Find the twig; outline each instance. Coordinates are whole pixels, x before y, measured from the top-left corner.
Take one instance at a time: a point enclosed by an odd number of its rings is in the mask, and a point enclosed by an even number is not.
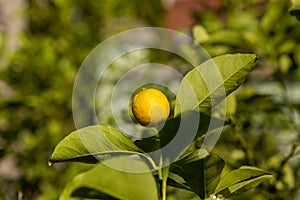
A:
[[[232,125],[232,129],[233,133],[236,137],[239,144],[244,152],[245,152],[247,161],[250,165],[256,165],[256,161],[254,160],[253,155],[249,149],[248,143],[246,141],[242,135],[241,135],[239,130],[238,129],[236,124],[234,122]]]
[[[292,147],[291,151],[290,152],[282,161],[280,166],[280,170],[284,168],[284,167],[291,158],[297,154],[298,149],[298,145],[294,144]]]

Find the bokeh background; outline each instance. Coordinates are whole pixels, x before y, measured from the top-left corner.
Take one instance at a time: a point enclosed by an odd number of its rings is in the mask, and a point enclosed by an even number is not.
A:
[[[225,160],[227,169],[233,169],[246,164],[260,167],[272,171],[277,175],[277,179],[270,183],[263,185],[236,198],[239,199],[269,199],[297,199],[300,195],[300,160],[299,156],[300,128],[300,22],[289,14],[290,0],[247,0],[242,2],[235,0],[103,0],[72,0],[0,0],[0,199],[39,199],[44,200],[57,199],[65,184],[79,172],[90,166],[76,163],[59,164],[49,167],[48,160],[55,146],[62,138],[75,129],[72,114],[72,89],[77,70],[90,51],[103,40],[123,31],[138,27],[155,26],[168,28],[183,32],[195,38],[209,53],[212,57],[227,53],[245,52],[257,54],[260,58],[257,68],[252,72],[248,80],[234,95],[234,100],[230,105],[229,118],[234,121],[234,125],[226,128],[214,150],[218,154]],[[176,63],[176,58],[169,61],[167,56],[160,52],[159,56],[151,54],[144,55],[146,60],[164,62],[165,64]],[[179,192],[169,189],[169,199],[187,199],[196,198]],[[132,59],[122,59],[125,67]],[[109,73],[118,73],[117,67]]]

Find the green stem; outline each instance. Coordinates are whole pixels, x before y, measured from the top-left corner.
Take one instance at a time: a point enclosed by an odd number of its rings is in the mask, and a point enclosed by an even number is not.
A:
[[[206,188],[205,181],[205,176],[204,163],[204,159],[201,159],[200,162],[200,169],[202,169],[198,172],[202,174],[201,175],[202,178],[200,179],[201,183],[200,185],[201,185],[204,187],[200,188],[201,190],[201,194],[203,194],[199,197],[202,199],[205,199],[206,197],[206,191],[204,190],[206,190],[205,186]]]
[[[295,143],[292,147],[292,148],[288,156],[283,159],[280,166],[280,171],[282,171],[285,166],[290,159],[294,156],[296,155],[297,149],[298,147]]]
[[[163,182],[162,185],[162,200],[166,200],[166,182]]]
[[[247,160],[248,164],[253,165],[257,165],[256,160],[255,160],[251,151],[249,148],[248,144],[245,139],[240,132],[241,128],[239,128],[239,125],[235,123],[233,123],[232,126],[232,131],[237,140],[237,141],[244,152]]]
[[[169,166],[162,168],[162,181],[161,188],[162,196],[162,200],[166,200],[167,194],[167,181],[169,173]]]

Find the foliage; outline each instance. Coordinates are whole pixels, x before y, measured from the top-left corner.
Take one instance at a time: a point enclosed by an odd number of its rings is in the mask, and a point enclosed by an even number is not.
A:
[[[167,184],[174,187],[193,191],[202,198],[206,195],[217,192],[226,197],[247,199],[251,198],[272,199],[292,199],[297,197],[297,190],[299,183],[295,177],[299,177],[299,162],[296,158],[299,153],[299,142],[298,101],[293,100],[289,90],[290,83],[286,85],[284,81],[292,81],[299,80],[298,38],[299,32],[296,27],[299,22],[287,14],[288,5],[286,1],[275,1],[263,4],[257,1],[249,1],[245,4],[234,3],[224,4],[224,10],[219,13],[207,13],[202,16],[201,23],[194,28],[194,38],[207,49],[211,55],[218,55],[235,52],[253,52],[260,57],[259,67],[251,74],[247,84],[229,97],[226,103],[230,115],[226,116],[231,120],[231,125],[224,131],[218,144],[212,152],[218,155],[213,165],[207,164],[211,158],[195,153],[200,145],[196,139],[193,144],[195,152],[181,157],[178,162],[172,163],[167,174]],[[141,147],[144,147],[146,143],[154,144],[158,141],[154,139],[150,141],[142,141],[134,142]],[[285,95],[278,100],[279,93],[272,92],[275,84]],[[214,166],[223,168],[222,172],[216,170],[210,175],[208,166]],[[255,84],[257,81],[271,85],[262,91],[260,84]],[[271,182],[259,184],[274,175],[276,176]],[[268,171],[257,168],[242,165],[249,165],[263,168]],[[215,179],[203,180],[211,176]],[[196,160],[191,162],[189,156]],[[203,188],[205,182],[214,184],[208,184]],[[248,187],[255,188],[247,191]],[[168,134],[173,131],[164,131]],[[162,176],[159,180],[165,180]],[[172,193],[168,196],[172,199]],[[217,196],[211,196],[211,198],[217,198]],[[179,182],[177,176],[181,177]],[[192,105],[190,109],[196,107]],[[173,174],[177,175],[175,179]],[[219,194],[218,198],[222,198]]]
[[[56,162],[73,161],[88,163],[104,163],[113,160],[116,164],[112,168],[117,167],[122,172],[125,164],[126,170],[132,166],[133,162],[123,162],[124,159],[133,157],[138,161],[150,166],[146,172],[154,181],[154,175],[158,174],[157,184],[160,184],[161,196],[162,199],[166,199],[166,190],[170,171],[185,181],[179,184],[174,178],[170,185],[195,192],[202,199],[215,194],[221,194],[225,191],[224,196],[229,196],[239,190],[247,188],[248,189],[258,185],[265,180],[273,177],[273,175],[260,169],[245,166],[239,169],[231,171],[221,178],[222,169],[224,165],[222,158],[201,153],[206,150],[203,148],[189,148],[193,142],[197,141],[201,136],[211,130],[200,131],[205,127],[208,127],[210,122],[199,119],[199,115],[197,107],[204,105],[205,109],[216,105],[205,103],[216,99],[221,100],[245,81],[246,78],[253,68],[257,60],[256,55],[246,54],[234,54],[216,57],[202,64],[198,67],[186,74],[186,78],[182,80],[180,88],[176,98],[180,103],[175,105],[176,112],[176,106],[180,106],[174,117],[166,121],[162,129],[157,131],[156,136],[153,136],[156,144],[151,143],[153,147],[158,146],[153,151],[147,152],[144,146],[149,146],[149,138],[141,138],[137,146],[116,129],[107,125],[97,125],[84,128],[72,133],[60,142],[55,149],[50,160],[51,164]],[[145,173],[145,171],[125,171],[126,177],[120,176],[119,185],[112,184],[108,186],[104,180],[91,177],[109,176],[111,169],[102,167],[100,172],[97,165],[86,174],[79,175],[81,181],[76,181],[76,179],[65,189],[61,198],[66,199],[73,197],[75,192],[80,190],[79,195],[83,197],[91,197],[91,189],[94,198],[95,193],[101,193],[101,199],[110,199],[114,198],[129,199],[136,198],[139,194],[152,200],[153,196],[145,193],[153,190],[154,199],[159,198],[154,195],[159,193],[156,188],[156,183],[151,186],[140,182],[135,182],[136,178],[130,177],[137,173]],[[208,77],[212,80],[218,80],[211,78],[215,72],[213,68],[216,64],[220,73],[222,82],[217,82],[216,87],[212,87],[212,92],[208,90],[207,94],[203,95],[195,90],[196,86],[200,88],[208,87],[208,83],[201,80]],[[189,102],[192,98],[185,93],[180,92],[181,90],[196,95],[197,102],[196,106]],[[120,188],[125,180],[130,181],[130,186]],[[224,85],[226,93],[218,92],[220,85]],[[166,147],[177,139],[177,143],[170,148]],[[194,129],[191,127],[199,120],[200,124]],[[188,92],[187,86],[194,89]],[[219,126],[224,125],[219,122]],[[177,137],[181,137],[179,142]],[[112,173],[110,177],[115,177]],[[185,81],[189,82],[188,86]],[[153,174],[149,173],[153,170]],[[85,190],[86,186],[89,190]]]
[[[202,16],[202,22],[193,29],[195,38],[213,55],[217,55],[232,52],[254,52],[260,59],[257,68],[253,71],[245,85],[234,93],[233,100],[226,103],[231,107],[236,107],[228,117],[234,123],[221,136],[219,143],[213,151],[225,159],[226,169],[234,169],[245,164],[260,167],[276,174],[276,180],[270,184],[264,184],[251,191],[239,195],[236,199],[246,199],[250,196],[254,199],[297,199],[299,195],[299,177],[300,163],[298,154],[300,129],[299,128],[299,100],[297,96],[298,90],[293,88],[299,87],[298,82],[300,78],[299,47],[299,22],[296,17],[289,15],[290,14],[297,16],[298,8],[298,1],[283,1],[272,0],[268,1],[248,1],[242,5],[233,1],[228,1],[229,5],[224,4],[223,10],[218,13],[210,13]]]
[[[217,57],[197,67],[188,73],[184,78],[181,84],[176,98],[175,109],[175,116],[179,114],[183,111],[192,110],[198,107],[200,112],[206,112],[216,105],[221,101],[229,94],[239,87],[245,80],[255,65],[256,59],[257,59],[255,55],[242,55],[238,56],[230,55],[226,55],[226,57]],[[196,97],[192,98],[194,94]]]
[[[300,19],[300,2],[296,0],[292,0],[291,2],[291,6],[289,10],[289,11],[291,15],[295,15],[299,21]]]
[[[34,0],[27,2],[26,18],[28,22],[26,32],[21,36],[22,47],[10,57],[8,66],[0,71],[0,167],[5,161],[10,167],[6,174],[17,168],[16,176],[4,176],[2,167],[0,171],[0,199],[13,199],[17,196],[21,199],[56,199],[62,193],[62,198],[71,194],[78,197],[84,197],[107,198],[107,193],[114,195],[112,199],[121,197],[108,190],[102,192],[101,185],[93,176],[105,171],[111,175],[135,181],[138,186],[141,176],[152,190],[141,192],[150,198],[161,193],[153,184],[166,182],[168,199],[199,199],[196,194],[214,199],[230,196],[230,199],[297,199],[299,195],[300,180],[299,141],[300,135],[299,88],[300,70],[299,37],[299,0],[247,0],[242,2],[231,0],[221,0],[219,10],[212,12],[206,10],[200,14],[197,23],[193,28],[193,36],[209,53],[213,57],[230,53],[253,53],[259,57],[257,67],[252,71],[244,84],[219,104],[226,103],[227,118],[230,122],[223,131],[217,144],[209,156],[200,149],[207,126],[199,131],[197,137],[188,150],[168,168],[158,170],[159,174],[148,173],[137,176],[122,173],[96,161],[95,156],[80,157],[76,160],[94,164],[70,163],[59,163],[48,168],[47,162],[56,144],[68,133],[74,130],[71,108],[72,87],[77,69],[91,49],[101,41],[114,34],[134,27],[147,26],[163,26],[162,20],[165,12],[159,1],[113,0],[94,1]],[[122,162],[133,154],[138,155],[140,160],[135,159],[129,160],[144,169],[159,165],[157,158],[153,166],[144,152],[152,151],[159,139],[168,142],[169,127],[173,127],[180,120],[179,116],[168,120],[164,133],[145,141],[130,142],[131,149],[115,158],[110,161]],[[166,56],[162,51],[157,54],[143,54],[145,61],[157,62],[164,61]],[[124,196],[137,195],[128,188],[116,181],[109,185],[120,184],[120,188],[126,188]],[[127,66],[135,65],[134,59],[129,58],[121,61]],[[1,35],[0,49],[5,51],[5,36]],[[100,108],[109,125],[111,116],[106,115],[105,107]],[[111,76],[106,76],[107,90],[112,83]],[[107,73],[118,74],[122,73],[117,67]],[[201,125],[208,124],[210,119],[201,114],[201,119],[208,120]],[[108,152],[108,157],[113,157],[121,152]],[[178,64],[179,60],[172,57],[172,64]],[[74,131],[67,138],[76,138]],[[256,175],[248,180],[249,172]],[[100,153],[97,157],[108,158]],[[83,182],[90,179],[99,183],[91,182]],[[114,134],[116,128],[109,126]],[[270,179],[270,172],[276,178]],[[184,71],[189,67],[184,63]],[[209,196],[215,192],[221,194]],[[95,131],[101,135],[106,133]],[[94,127],[87,127],[86,131]]]
[[[143,4],[133,0],[129,2],[117,1],[101,1],[101,3],[92,0],[82,1],[48,0],[44,1],[34,0],[26,2],[26,11],[16,13],[16,17],[23,13],[27,23],[26,31],[20,36],[21,48],[12,54],[8,60],[8,64],[0,73],[1,80],[0,113],[0,155],[1,165],[0,188],[0,199],[14,199],[18,196],[23,199],[57,199],[64,185],[74,176],[83,170],[90,169],[88,165],[59,164],[52,168],[47,167],[47,162],[53,150],[54,145],[58,143],[67,133],[74,129],[74,123],[72,117],[72,92],[75,75],[83,60],[94,46],[111,35],[127,29],[143,25],[160,26],[163,10],[159,1],[147,1]],[[14,172],[6,167],[16,169],[16,176],[4,176]],[[1,37],[0,45],[1,49],[5,46]],[[12,162],[13,167],[8,164]],[[7,165],[2,162],[6,161]]]
[[[69,196],[75,197],[104,199],[138,199],[155,200],[158,198],[158,194],[155,181],[153,177],[150,172],[144,173],[131,173],[125,172],[118,170],[113,169],[111,166],[123,167],[130,171],[147,171],[148,167],[145,163],[133,158],[127,157],[120,157],[103,161],[102,164],[97,164],[94,168],[75,177],[67,186],[61,195],[60,199],[73,199]],[[110,195],[114,197],[107,197],[106,193],[107,194],[112,194]],[[128,163],[132,163],[129,166]]]

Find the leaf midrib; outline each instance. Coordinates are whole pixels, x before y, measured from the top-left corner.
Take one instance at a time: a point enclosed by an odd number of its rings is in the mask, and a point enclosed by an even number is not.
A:
[[[210,94],[214,93],[217,89],[218,88],[229,80],[230,78],[231,77],[235,75],[237,73],[242,69],[244,68],[240,68],[236,71],[230,76],[226,79],[224,80],[226,81],[222,81],[222,84],[221,84],[214,89],[211,93],[209,92],[208,91],[208,95],[207,95],[200,101],[199,102],[193,109],[194,110],[207,99],[209,98]],[[249,64],[250,63],[252,62],[250,60],[245,66]],[[226,89],[224,85],[225,90],[225,94],[226,93]],[[222,78],[223,80],[223,77]]]

